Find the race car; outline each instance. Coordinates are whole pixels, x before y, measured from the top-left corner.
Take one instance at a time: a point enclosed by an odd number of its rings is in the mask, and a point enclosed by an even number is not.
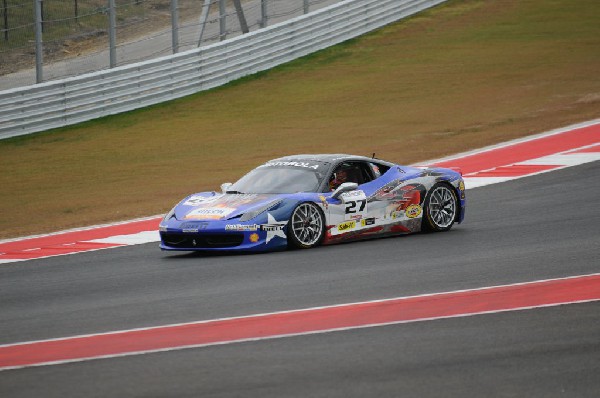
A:
[[[287,156],[269,161],[255,168],[236,182],[221,184],[221,192],[197,192],[182,200],[164,217],[159,226],[161,250],[186,251],[266,251],[290,248],[305,249],[328,244],[424,231],[448,231],[456,223],[462,223],[465,213],[465,187],[460,171],[443,168],[419,168],[399,165],[371,157],[336,154]]]

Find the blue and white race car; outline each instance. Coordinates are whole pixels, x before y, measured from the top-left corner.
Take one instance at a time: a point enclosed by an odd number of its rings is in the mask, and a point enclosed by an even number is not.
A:
[[[289,248],[307,248],[340,242],[424,231],[447,231],[456,223],[463,222],[465,211],[465,187],[460,172],[442,168],[418,168],[399,165],[374,158],[335,154],[289,156],[268,161],[251,171],[236,182],[222,184],[220,192],[200,192],[186,197],[169,212],[160,223],[161,249],[179,251],[263,251]]]

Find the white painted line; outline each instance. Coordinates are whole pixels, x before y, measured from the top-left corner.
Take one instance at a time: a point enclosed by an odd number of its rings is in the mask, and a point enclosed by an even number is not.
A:
[[[465,187],[467,190],[483,186],[501,183],[514,179],[514,177],[462,177],[465,183]]]
[[[600,160],[600,153],[595,153],[582,153],[560,154],[551,155],[535,159],[533,159],[517,163],[517,165],[559,165],[568,167],[575,166]]]
[[[158,230],[152,231],[144,231],[134,234],[122,235],[114,236],[107,238],[91,240],[85,242],[110,244],[131,245],[142,244],[147,243],[156,242],[160,241],[160,236]]]
[[[53,236],[65,234],[75,232],[80,232],[98,229],[123,225],[129,224],[137,222],[146,221],[164,217],[165,213],[157,215],[145,217],[122,221],[111,223],[94,225],[90,226],[59,231],[45,234],[33,235],[15,238],[0,240],[0,244],[13,242]]]

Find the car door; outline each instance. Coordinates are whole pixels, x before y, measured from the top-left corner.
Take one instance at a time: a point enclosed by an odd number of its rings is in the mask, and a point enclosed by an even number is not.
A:
[[[355,189],[342,193],[336,198],[329,198],[329,234],[333,240],[341,240],[366,235],[393,232],[404,232],[412,230],[404,225],[408,222],[418,221],[417,217],[421,214],[420,206],[424,193],[423,187],[419,184],[410,183],[410,177],[400,166],[379,164],[375,161],[371,162],[365,161],[356,164],[363,173],[361,176],[348,178],[358,184]]]
[[[334,237],[338,235],[353,235],[365,228],[375,224],[375,220],[370,213],[370,207],[368,201],[368,195],[377,188],[376,175],[372,167],[368,162],[362,161],[343,161],[334,168],[330,177],[330,188],[334,190],[332,196],[328,201],[330,235]],[[331,184],[332,179],[337,180],[341,172],[345,172],[347,177],[343,182],[357,184],[357,189],[347,190],[337,195],[335,190],[340,187]]]

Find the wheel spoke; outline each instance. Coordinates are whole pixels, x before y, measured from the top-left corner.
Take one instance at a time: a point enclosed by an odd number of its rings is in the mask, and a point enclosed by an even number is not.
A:
[[[456,199],[452,191],[447,186],[438,186],[430,195],[428,210],[432,220],[435,223],[436,227],[441,229],[446,228],[451,225],[456,214]]]
[[[297,207],[292,216],[292,231],[297,241],[304,246],[311,246],[318,242],[322,235],[323,229],[323,222],[322,217],[318,209],[313,205],[309,203],[304,203]]]

